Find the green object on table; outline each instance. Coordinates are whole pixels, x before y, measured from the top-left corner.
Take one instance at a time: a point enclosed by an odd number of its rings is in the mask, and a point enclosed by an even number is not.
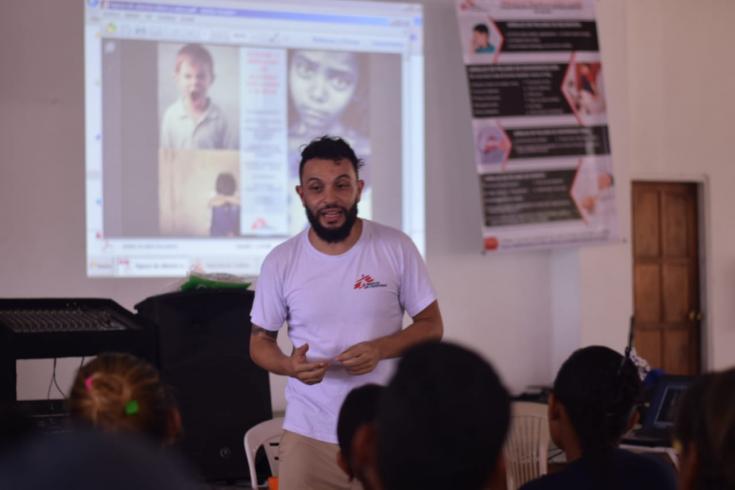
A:
[[[181,285],[180,290],[185,291],[200,289],[240,289],[245,290],[249,288],[251,282],[242,281],[239,277],[227,274],[217,274],[199,275],[193,274],[189,276],[188,280]]]

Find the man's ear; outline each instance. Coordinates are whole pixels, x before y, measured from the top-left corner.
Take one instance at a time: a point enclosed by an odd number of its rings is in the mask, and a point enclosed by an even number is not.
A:
[[[548,417],[550,421],[558,421],[561,417],[561,409],[557,399],[556,398],[553,393],[550,393],[548,400]]]
[[[506,460],[502,448],[497,459],[495,467],[494,467],[485,487],[487,490],[505,490],[507,487]]]
[[[336,460],[337,464],[340,468],[349,478],[351,481],[354,477],[354,476],[344,455],[340,449],[336,456]]]
[[[354,469],[361,468],[375,463],[376,447],[376,432],[374,424],[370,423],[366,423],[359,426],[354,433],[352,440],[352,455],[353,453],[352,463]]]
[[[302,201],[303,203],[304,195],[303,187],[300,184],[295,186],[295,190],[297,194],[298,194]]]
[[[679,470],[680,488],[683,490],[694,490],[696,487],[696,479],[695,475],[698,473],[699,461],[698,450],[694,444],[690,443],[688,448],[680,452],[679,463]]]
[[[353,472],[358,479],[362,482],[364,490],[373,489],[378,489],[382,487],[378,473],[377,464],[377,431],[374,423],[367,423],[358,427],[353,436],[352,443],[352,458],[351,463]]]
[[[167,434],[166,443],[171,444],[175,442],[181,433],[183,428],[181,414],[178,408],[174,407],[169,410],[167,420]]]
[[[626,433],[631,430],[638,424],[640,417],[639,411],[638,410],[636,405],[631,413],[625,431]]]
[[[357,180],[358,194],[357,201],[358,203],[361,199],[361,195],[364,188],[365,183],[364,180],[360,179]]]

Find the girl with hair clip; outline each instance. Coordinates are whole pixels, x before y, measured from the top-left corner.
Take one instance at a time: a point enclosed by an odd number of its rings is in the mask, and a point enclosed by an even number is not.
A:
[[[564,451],[568,463],[563,470],[528,483],[520,488],[528,490],[565,489],[573,490],[590,489],[672,490],[676,488],[674,469],[662,461],[616,448],[620,439],[635,423],[637,418],[636,406],[641,390],[641,383],[635,367],[630,359],[604,346],[590,346],[576,351],[565,361],[557,374],[549,400],[549,426],[552,439],[556,445]]]
[[[704,375],[688,389],[681,402],[674,432],[675,445],[680,453],[680,489],[715,490],[735,489],[735,367],[724,371]]]
[[[158,371],[148,363],[130,354],[116,353],[103,353],[78,370],[68,401],[71,416],[78,421],[88,424],[105,431],[141,433],[150,437],[163,446],[174,442],[181,429],[181,420],[179,412],[170,390],[161,381]]]

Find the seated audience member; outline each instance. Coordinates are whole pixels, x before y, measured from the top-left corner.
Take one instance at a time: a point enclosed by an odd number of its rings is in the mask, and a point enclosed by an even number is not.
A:
[[[375,384],[367,384],[352,390],[345,399],[340,410],[337,425],[337,435],[339,447],[337,458],[337,463],[350,478],[350,480],[356,479],[362,483],[364,490],[375,490],[375,486],[371,479],[370,471],[374,472],[374,463],[373,449],[365,446],[373,444],[374,426],[379,400],[385,387]]]
[[[202,486],[194,481],[184,466],[169,452],[161,449],[147,440],[134,435],[82,430],[50,434],[42,434],[25,442],[0,461],[0,488],[19,490],[202,490]]]
[[[477,354],[453,344],[430,342],[409,349],[399,363],[397,371],[382,395],[377,415],[377,468],[383,490],[425,490],[454,488],[465,490],[475,490],[505,487],[502,448],[508,431],[510,415],[509,395],[493,368]]]
[[[523,486],[522,490],[568,489],[622,489],[641,490],[674,489],[676,484],[673,468],[660,460],[616,448],[620,439],[635,423],[637,416],[635,410],[641,389],[641,383],[636,370],[632,362],[613,350],[602,346],[592,346],[575,351],[564,363],[557,374],[549,401],[549,424],[551,436],[555,444],[565,452],[568,464],[560,472],[544,476]]]
[[[679,411],[674,430],[674,438],[680,452],[680,488],[684,490],[696,489],[700,490],[735,489],[735,367],[725,371],[704,375],[688,389],[679,406]]]
[[[104,353],[80,368],[73,383],[69,399],[70,414],[75,421],[85,422],[104,431],[142,433],[165,445],[174,441],[181,429],[180,415],[169,389],[162,382],[156,369],[148,363],[130,354],[116,353]]]
[[[35,433],[35,427],[30,417],[22,413],[13,402],[0,402],[0,459],[6,454],[11,452],[20,444]]]

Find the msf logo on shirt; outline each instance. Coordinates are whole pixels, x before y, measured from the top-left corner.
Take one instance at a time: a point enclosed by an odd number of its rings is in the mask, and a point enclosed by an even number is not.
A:
[[[362,274],[360,278],[355,282],[353,289],[367,289],[381,287],[386,287],[387,285],[376,280],[371,276],[367,274]]]

